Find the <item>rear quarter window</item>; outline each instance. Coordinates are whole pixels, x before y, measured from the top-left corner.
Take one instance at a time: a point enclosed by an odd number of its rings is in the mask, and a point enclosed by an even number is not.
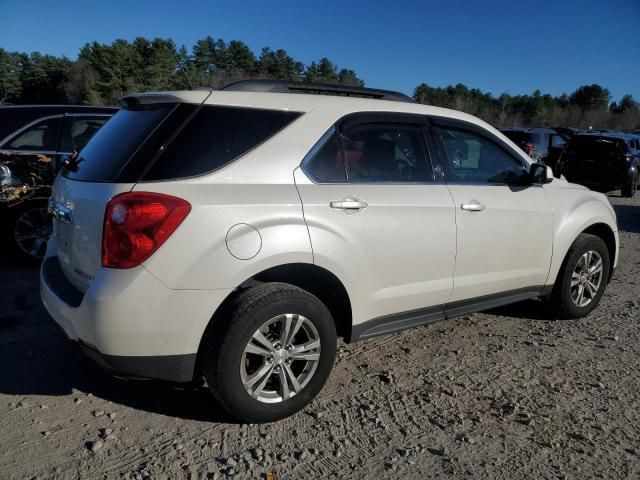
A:
[[[178,134],[150,166],[143,179],[149,181],[166,180],[201,175],[215,170],[231,162],[259,145],[284,128],[301,115],[297,112],[216,106],[204,105]]]

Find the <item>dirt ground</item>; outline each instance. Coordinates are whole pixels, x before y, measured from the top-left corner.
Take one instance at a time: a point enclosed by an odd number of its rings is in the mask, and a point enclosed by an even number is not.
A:
[[[554,321],[538,302],[532,301],[348,345],[341,344],[332,376],[318,398],[306,410],[281,422],[265,425],[241,425],[226,416],[207,393],[154,382],[125,382],[103,373],[70,344],[39,303],[37,270],[4,266],[0,272],[0,479],[162,478],[444,478],[640,478],[640,199],[628,200],[611,195],[620,226],[621,252],[618,269],[598,309],[580,321]]]

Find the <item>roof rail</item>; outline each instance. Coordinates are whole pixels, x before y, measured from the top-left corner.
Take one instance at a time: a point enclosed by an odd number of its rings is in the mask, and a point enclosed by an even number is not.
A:
[[[355,87],[342,85],[294,82],[283,80],[274,80],[255,79],[251,80],[242,80],[228,84],[220,88],[220,90],[229,91],[258,92],[299,93],[356,97],[394,101],[416,103],[414,99],[402,93],[393,91],[360,87]]]

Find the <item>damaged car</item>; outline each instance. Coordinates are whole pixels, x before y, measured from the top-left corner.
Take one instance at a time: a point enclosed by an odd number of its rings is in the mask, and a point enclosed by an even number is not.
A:
[[[35,261],[39,261],[44,255],[47,239],[51,231],[51,224],[47,209],[47,203],[55,176],[65,157],[70,157],[81,150],[91,138],[118,109],[107,107],[55,107],[39,107],[36,111],[42,116],[28,119],[27,123],[13,130],[0,141],[0,217],[3,226],[0,232],[4,253],[8,258]],[[25,118],[25,111],[33,114],[34,106],[17,107],[0,107],[0,118],[6,117],[6,124],[18,118]]]

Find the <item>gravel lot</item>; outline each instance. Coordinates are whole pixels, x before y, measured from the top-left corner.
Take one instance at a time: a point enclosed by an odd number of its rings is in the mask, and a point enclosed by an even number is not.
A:
[[[481,478],[640,478],[640,201],[611,196],[621,229],[621,254],[618,269],[598,309],[583,321],[553,321],[538,301],[532,301],[349,345],[341,345],[332,376],[315,402],[306,410],[277,424],[241,426],[225,415],[204,390],[186,390],[155,382],[125,382],[105,374],[83,356],[48,317],[39,300],[37,270],[3,266],[0,273],[0,478],[21,478],[267,478],[271,472],[278,478],[441,478],[445,476]]]

